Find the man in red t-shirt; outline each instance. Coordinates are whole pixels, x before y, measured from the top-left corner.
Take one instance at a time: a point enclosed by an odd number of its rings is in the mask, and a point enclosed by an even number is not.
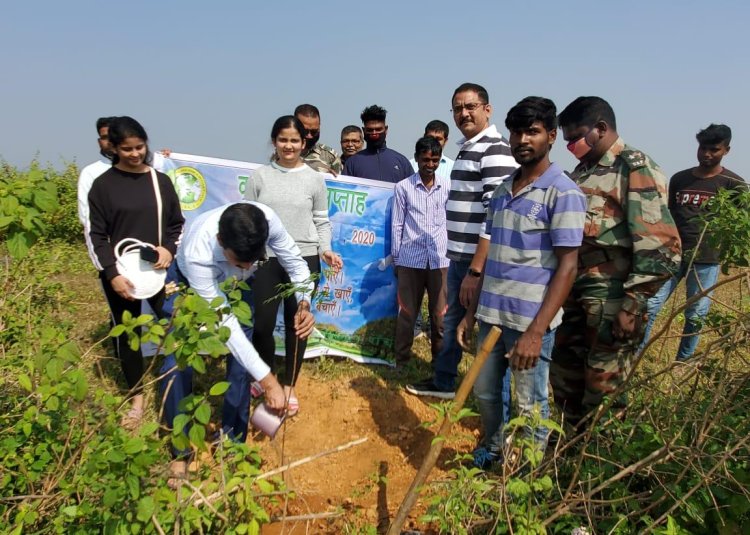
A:
[[[695,136],[699,144],[697,154],[698,166],[675,173],[669,183],[669,208],[679,232],[683,250],[680,272],[668,281],[648,302],[648,323],[643,344],[647,342],[656,316],[682,278],[686,276],[686,295],[687,299],[716,283],[719,272],[719,260],[718,251],[710,246],[707,234],[701,238],[706,223],[700,218],[704,203],[710,200],[722,189],[747,189],[747,185],[741,177],[721,165],[722,159],[730,152],[731,128],[722,124],[712,124]],[[700,326],[709,309],[711,300],[708,294],[685,308],[685,325],[676,360],[684,361],[692,356],[698,343]]]

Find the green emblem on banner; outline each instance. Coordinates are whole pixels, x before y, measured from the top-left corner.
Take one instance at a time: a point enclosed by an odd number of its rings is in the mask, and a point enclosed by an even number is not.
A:
[[[200,172],[194,168],[190,167],[179,167],[174,171],[173,182],[183,211],[190,211],[199,208],[206,198],[207,190],[206,181]]]

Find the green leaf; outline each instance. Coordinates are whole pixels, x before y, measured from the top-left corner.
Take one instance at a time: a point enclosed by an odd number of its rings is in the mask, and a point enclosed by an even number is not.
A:
[[[116,504],[119,500],[120,490],[119,488],[109,488],[103,493],[102,501],[104,506],[109,508]]]
[[[51,411],[56,411],[58,410],[60,405],[60,401],[58,397],[53,395],[48,398],[45,404],[46,408]]]
[[[152,321],[155,317],[149,314],[140,314],[136,320],[136,325],[139,326],[143,326],[147,324]]]
[[[201,449],[205,448],[205,438],[206,432],[205,428],[201,425],[194,424],[190,429],[188,435],[191,442],[196,446]]]
[[[131,455],[140,452],[144,447],[144,443],[143,438],[135,437],[130,439],[123,445],[122,450],[125,453]]]
[[[49,212],[53,211],[58,207],[57,196],[57,191],[54,184],[47,182],[45,188],[37,189],[34,193],[34,203],[37,208],[44,212]]]
[[[78,508],[76,505],[69,505],[71,506],[64,507],[62,510],[63,514],[71,518],[75,518],[77,514]]]
[[[211,409],[209,403],[202,403],[197,409],[194,414],[195,419],[200,423],[205,425],[209,423],[211,415]]]
[[[126,328],[123,324],[119,324],[115,326],[110,330],[109,336],[113,338],[119,337],[121,335],[125,332]]]
[[[523,498],[529,494],[531,490],[530,486],[524,481],[517,478],[513,478],[507,483],[506,488],[508,493],[514,496]]]
[[[203,359],[200,355],[196,355],[196,357],[191,363],[194,371],[201,374],[206,374],[206,367],[205,363]]]
[[[107,461],[111,463],[120,463],[125,460],[126,456],[120,451],[115,449],[113,449],[107,452],[106,457]]]
[[[224,394],[228,390],[230,383],[226,381],[222,381],[213,385],[208,393],[212,396],[220,396]]]
[[[20,259],[26,256],[31,246],[34,243],[35,239],[32,234],[26,231],[15,231],[10,234],[6,241],[7,248],[11,256],[16,259]]]
[[[32,383],[30,377],[26,374],[23,373],[18,376],[18,381],[21,387],[23,387],[26,391],[31,392],[32,390]]]
[[[186,425],[189,423],[190,419],[189,415],[185,414],[178,414],[173,421],[173,434],[177,435],[182,433]]]
[[[72,341],[64,344],[58,348],[57,352],[57,356],[69,362],[78,362],[80,355],[80,353],[76,344]]]
[[[80,375],[77,380],[75,384],[74,394],[74,398],[78,401],[83,401],[85,398],[88,391],[88,384],[85,377],[82,375]]]
[[[155,504],[153,498],[150,496],[145,496],[139,500],[137,510],[137,519],[143,522],[148,522],[155,511]]]
[[[446,440],[444,436],[437,436],[433,438],[431,442],[431,445],[434,445],[438,443],[443,442]]]
[[[125,475],[125,480],[127,485],[130,492],[131,498],[136,499],[140,496],[140,487],[139,478],[133,474]]]

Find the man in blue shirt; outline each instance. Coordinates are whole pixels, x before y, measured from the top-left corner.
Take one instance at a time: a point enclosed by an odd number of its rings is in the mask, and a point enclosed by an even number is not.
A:
[[[373,105],[364,109],[361,116],[366,144],[366,148],[347,159],[342,174],[350,176],[395,183],[410,176],[413,172],[411,164],[405,156],[393,150],[386,147],[386,140],[388,128],[385,121],[387,112],[383,107]]]
[[[445,122],[436,119],[429,122],[425,127],[424,136],[429,136],[435,138],[438,142],[444,151],[449,135],[449,127]],[[452,169],[455,162],[444,154],[442,154],[437,170],[435,172],[439,177],[450,178]],[[409,161],[412,165],[414,172],[419,171],[416,158]]]
[[[398,283],[398,301],[399,309],[396,327],[395,342],[396,362],[400,363],[408,361],[411,357],[416,315],[420,309],[425,289],[428,295],[431,330],[431,345],[433,360],[442,347],[443,337],[442,320],[446,306],[447,270],[449,262],[447,256],[446,206],[450,189],[450,179],[436,175],[442,152],[439,142],[434,137],[423,137],[416,142],[415,155],[419,168],[418,172],[398,183],[395,189],[392,222],[392,256]]]

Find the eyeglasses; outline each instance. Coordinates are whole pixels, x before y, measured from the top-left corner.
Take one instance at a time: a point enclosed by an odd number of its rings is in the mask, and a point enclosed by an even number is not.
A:
[[[320,133],[320,129],[306,129],[306,133],[314,137]]]
[[[486,106],[486,103],[480,102],[473,102],[462,105],[454,106],[450,111],[454,114],[460,114],[465,110],[471,113],[475,111],[481,107]]]
[[[346,145],[353,144],[354,145],[362,143],[362,140],[341,140],[340,144],[341,143],[342,145]]]

